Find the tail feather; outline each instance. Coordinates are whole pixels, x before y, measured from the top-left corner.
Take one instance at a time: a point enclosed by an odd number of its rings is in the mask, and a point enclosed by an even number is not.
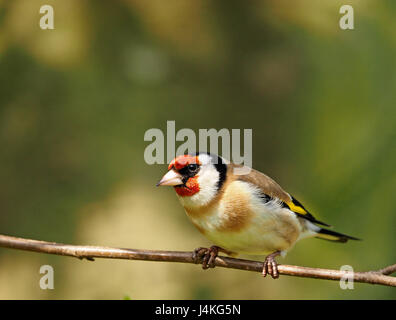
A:
[[[317,238],[326,240],[331,241],[344,243],[348,241],[349,240],[361,240],[361,239],[350,236],[343,234],[330,230],[322,228],[321,227],[316,236]]]

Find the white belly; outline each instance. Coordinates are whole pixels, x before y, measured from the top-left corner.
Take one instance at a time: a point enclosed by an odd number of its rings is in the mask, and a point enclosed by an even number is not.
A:
[[[302,227],[297,217],[287,209],[280,207],[277,203],[270,202],[266,204],[260,203],[261,204],[250,208],[251,217],[249,221],[244,227],[239,230],[228,230],[221,227],[229,217],[224,212],[224,206],[220,205],[214,208],[205,217],[195,218],[190,217],[193,222],[201,231],[204,235],[216,245],[223,248],[237,253],[258,254],[266,254],[278,251],[285,251],[292,247],[298,239],[302,231]]]

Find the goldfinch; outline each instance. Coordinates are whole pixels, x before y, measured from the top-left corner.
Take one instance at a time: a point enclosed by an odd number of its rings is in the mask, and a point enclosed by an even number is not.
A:
[[[214,266],[214,261],[220,251],[233,256],[238,253],[267,255],[263,264],[263,276],[270,274],[274,279],[279,277],[277,264],[274,258],[279,255],[284,256],[294,245],[298,241],[305,238],[314,237],[339,242],[345,242],[360,239],[322,228],[329,225],[315,219],[300,202],[282,189],[276,182],[266,175],[253,169],[243,175],[235,174],[234,169],[243,166],[227,162],[221,157],[208,153],[199,152],[195,154],[178,156],[169,164],[168,171],[156,186],[173,186],[181,203],[194,226],[215,245],[210,248],[199,248],[194,251],[196,257],[202,259],[202,265],[204,269]]]

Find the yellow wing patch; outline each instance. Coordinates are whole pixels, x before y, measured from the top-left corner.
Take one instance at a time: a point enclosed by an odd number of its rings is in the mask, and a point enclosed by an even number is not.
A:
[[[289,205],[290,210],[297,213],[302,214],[304,215],[308,213],[302,206],[298,205],[297,205],[291,201],[289,202],[287,202],[288,207]]]
[[[300,202],[293,197],[291,195],[291,201],[289,201],[285,204],[289,207],[289,209],[295,213],[299,216],[304,218],[314,223],[320,224],[326,226],[331,226],[327,224],[320,221],[316,220],[312,214],[308,212]]]

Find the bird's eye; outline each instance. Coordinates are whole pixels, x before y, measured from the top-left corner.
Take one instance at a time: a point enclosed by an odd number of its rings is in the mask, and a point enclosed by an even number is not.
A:
[[[198,165],[196,164],[189,164],[188,166],[188,170],[191,172],[195,172],[198,168]]]

